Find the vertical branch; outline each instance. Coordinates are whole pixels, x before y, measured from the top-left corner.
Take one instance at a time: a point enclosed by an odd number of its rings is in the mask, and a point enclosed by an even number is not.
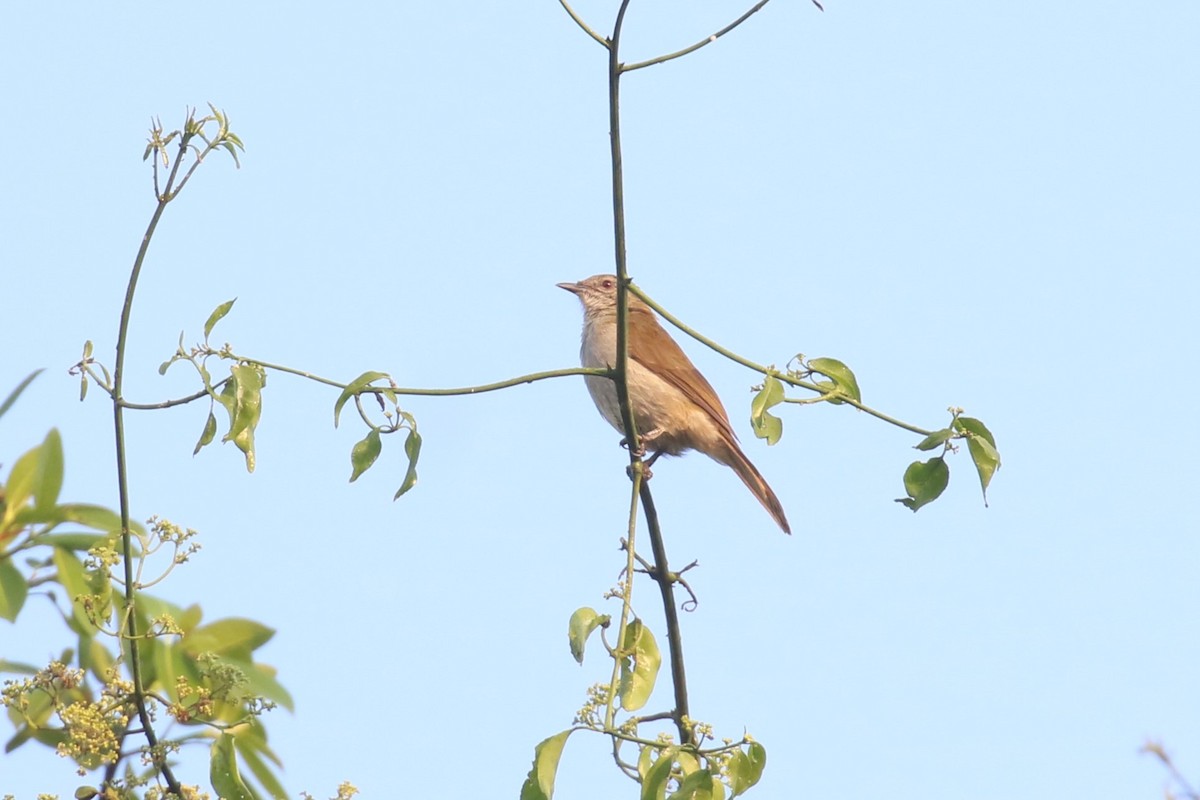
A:
[[[629,446],[631,464],[640,460],[639,440],[631,404],[627,377],[628,355],[628,275],[623,198],[623,172],[620,133],[619,96],[621,68],[619,57],[620,38],[625,14],[630,0],[622,0],[616,19],[609,47],[609,85],[610,131],[615,260],[615,269],[617,277],[617,331],[615,381],[625,436]]]
[[[675,705],[672,714],[682,744],[690,741],[690,732],[684,720],[689,716],[686,681],[679,624],[673,593],[673,577],[669,571],[665,548],[650,489],[643,479],[644,467],[628,386],[628,290],[629,282],[626,254],[625,221],[623,203],[623,171],[620,132],[619,91],[622,68],[619,57],[620,38],[625,14],[631,0],[622,0],[609,44],[609,91],[615,261],[617,279],[617,362],[615,366],[615,382],[625,435],[629,445],[633,482],[633,494],[642,498],[654,559],[653,578],[658,582],[662,596],[667,627]],[[629,547],[631,554],[634,546],[631,521]]]
[[[177,157],[163,191],[156,190],[157,205],[145,233],[134,263],[121,312],[112,380],[112,391],[119,504],[123,555],[124,584],[123,635],[138,714],[144,735],[150,747],[153,762],[165,780],[171,793],[181,797],[182,788],[165,760],[164,754],[156,752],[158,741],[145,700],[146,691],[141,670],[137,621],[134,604],[137,586],[135,581],[130,526],[130,507],[127,462],[123,416],[124,404],[122,393],[124,366],[132,307],[140,274],[150,242],[167,204],[172,197],[172,188],[186,153],[191,134],[185,131],[181,136]]]

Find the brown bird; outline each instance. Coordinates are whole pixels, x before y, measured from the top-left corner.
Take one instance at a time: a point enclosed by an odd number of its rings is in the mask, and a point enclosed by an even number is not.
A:
[[[713,388],[664,329],[651,308],[631,293],[628,297],[628,361],[626,374],[635,423],[644,446],[654,451],[650,462],[664,454],[675,456],[694,449],[722,464],[730,466],[786,533],[791,532],[781,504],[760,473],[741,450],[725,410]],[[580,355],[584,367],[614,367],[616,360],[617,314],[617,278],[613,275],[597,275],[576,283],[558,283],[559,287],[575,294],[583,304],[584,322]],[[586,385],[601,415],[620,432],[624,433],[614,381],[600,376],[585,376]]]

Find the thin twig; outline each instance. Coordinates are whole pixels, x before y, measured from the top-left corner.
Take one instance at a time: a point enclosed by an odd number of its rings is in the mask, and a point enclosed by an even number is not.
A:
[[[124,404],[121,394],[129,327],[137,284],[153,234],[172,195],[172,188],[186,152],[189,137],[186,132],[181,137],[177,157],[144,235],[132,269],[120,317],[112,389],[119,505],[123,558],[124,588],[124,646],[128,648],[128,662],[138,716],[156,768],[163,777],[172,793],[182,797],[182,789],[162,754],[157,751],[158,741],[145,699],[146,689],[142,677],[136,614],[133,607],[137,588],[134,575],[128,473],[123,416]]]
[[[767,4],[768,0],[761,0],[734,21],[710,36],[690,46],[675,52],[644,61],[621,66],[621,71],[631,71],[666,62],[686,55],[714,42],[740,25]]]
[[[786,373],[750,360],[728,349],[693,329],[674,316],[651,298],[638,286],[631,284],[630,290],[674,326],[696,340],[729,359],[761,374],[773,376],[787,384],[828,396],[827,391],[810,382],[791,377]],[[930,435],[932,431],[900,420],[868,406],[844,394],[837,394],[836,399],[883,421],[914,433],[924,436]]]
[[[610,47],[610,42],[590,27],[574,10],[565,0],[560,0],[561,5],[571,18],[580,28],[592,38],[606,48]]]

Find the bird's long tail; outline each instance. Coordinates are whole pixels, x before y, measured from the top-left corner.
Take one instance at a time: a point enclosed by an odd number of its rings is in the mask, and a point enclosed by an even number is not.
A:
[[[791,530],[780,502],[775,494],[763,477],[742,451],[736,442],[725,440],[723,452],[715,456],[716,460],[730,466],[773,518],[785,533],[790,534]]]

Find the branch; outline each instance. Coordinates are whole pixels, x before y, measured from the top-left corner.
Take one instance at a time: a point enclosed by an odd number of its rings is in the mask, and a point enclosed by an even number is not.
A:
[[[666,62],[686,55],[714,42],[740,25],[766,5],[769,0],[761,0],[734,21],[710,36],[690,46],[676,52],[644,61],[622,66],[621,71],[631,71]]]
[[[641,288],[631,284],[629,289],[665,319],[680,330],[718,353],[733,361],[759,373],[772,376],[793,386],[815,392],[822,395],[828,394],[822,388],[810,382],[792,377],[775,369],[750,360],[726,348],[696,331],[671,314],[647,295]],[[888,423],[922,436],[931,435],[931,431],[900,420],[868,406],[843,394],[838,394],[837,399],[846,404]],[[785,402],[800,403],[813,402],[810,400],[786,399]]]
[[[362,394],[381,394],[391,392],[398,395],[421,396],[448,396],[471,395],[494,391],[518,385],[548,379],[576,375],[591,375],[609,378],[614,378],[614,370],[602,368],[571,367],[527,374],[487,384],[450,388],[386,387],[364,387]],[[348,384],[324,377],[305,371],[226,352],[225,358],[304,378],[339,389],[346,389]]]
[[[606,48],[610,48],[610,42],[590,27],[573,9],[565,0],[560,0],[560,3],[564,9],[580,28],[592,38]]]

